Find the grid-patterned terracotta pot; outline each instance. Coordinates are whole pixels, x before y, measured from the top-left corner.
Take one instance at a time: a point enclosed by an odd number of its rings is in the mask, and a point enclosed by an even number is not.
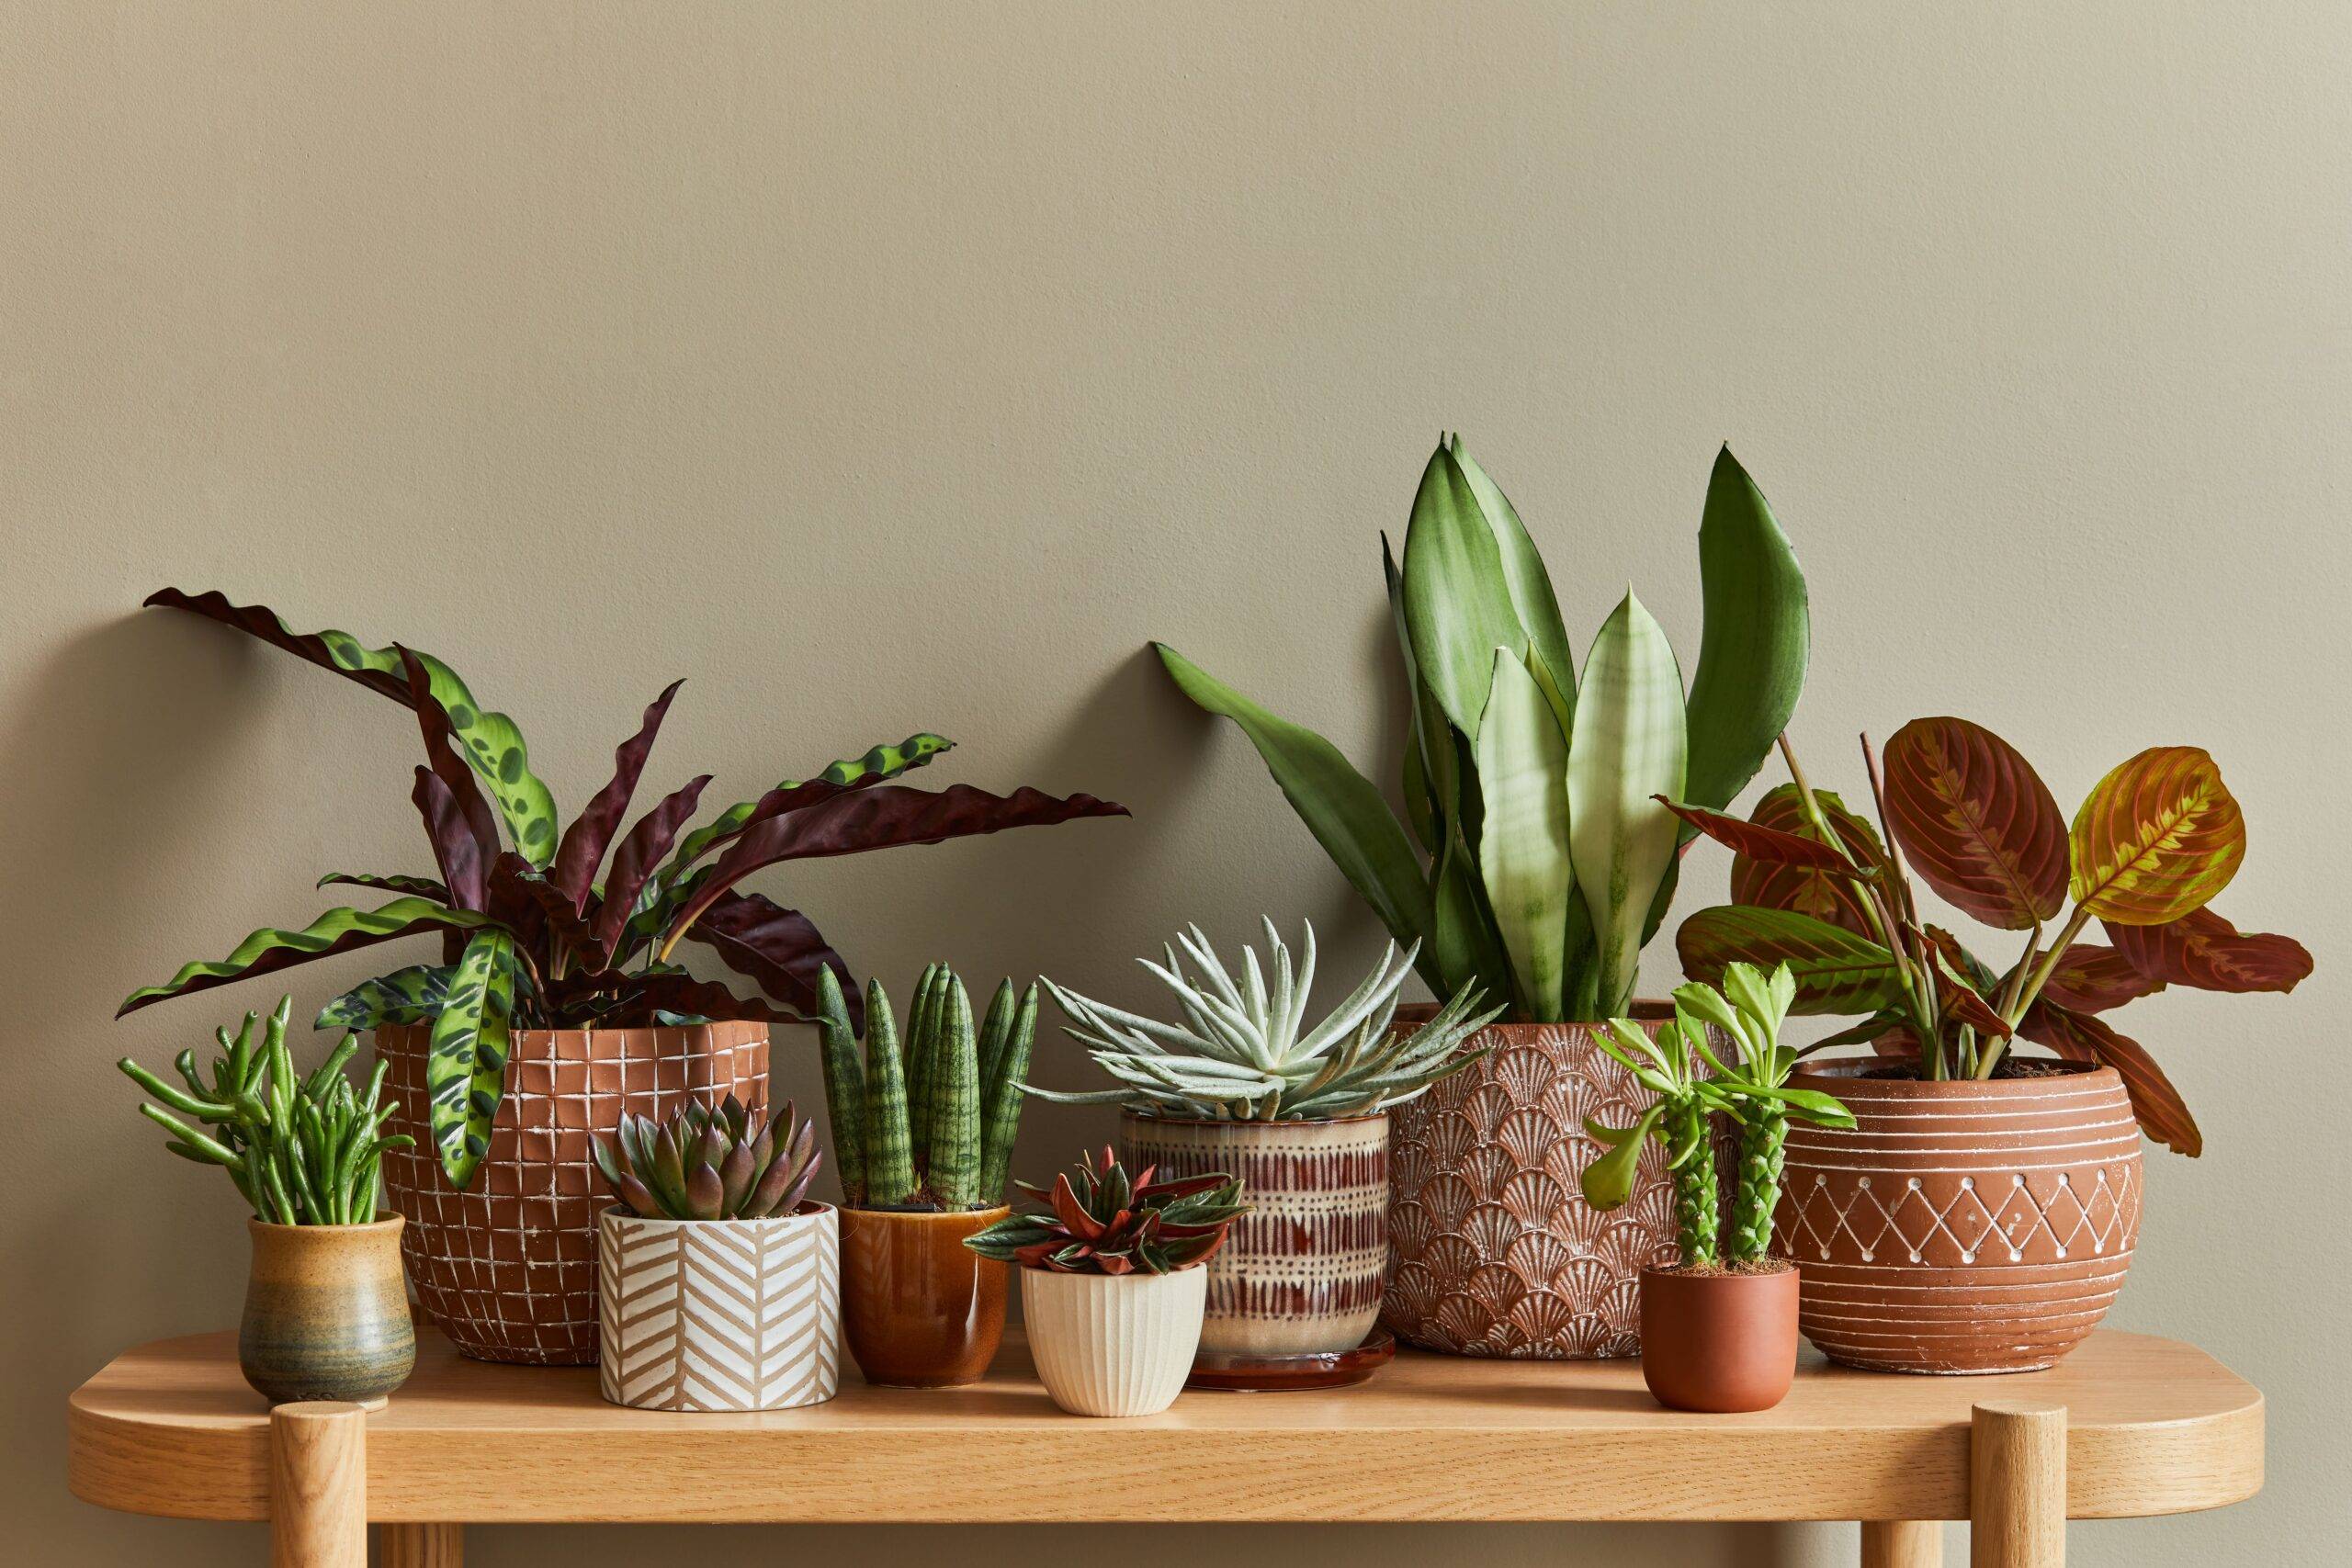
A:
[[[1604,1151],[1583,1128],[1586,1117],[1631,1125],[1654,1098],[1594,1042],[1592,1025],[1497,1023],[1475,1038],[1488,1055],[1391,1111],[1390,1271],[1381,1317],[1402,1341],[1426,1348],[1475,1356],[1522,1359],[1589,1359],[1638,1353],[1639,1281],[1643,1267],[1675,1260],[1671,1197],[1663,1149],[1653,1140],[1642,1155],[1631,1200],[1616,1212],[1598,1213],[1582,1200],[1580,1173]],[[1672,1015],[1662,1005],[1636,1003],[1634,1016],[1648,1028]]]
[[[375,1031],[376,1051],[390,1066],[386,1093],[401,1107],[389,1129],[414,1136],[414,1148],[386,1150],[382,1162],[387,1204],[405,1218],[402,1252],[421,1304],[463,1353],[487,1360],[547,1365],[593,1365],[597,1356],[596,1215],[611,1200],[592,1161],[590,1134],[615,1132],[623,1111],[666,1119],[690,1098],[715,1100],[731,1092],[753,1107],[766,1099],[768,1025],[733,1021],[693,1027],[515,1032],[505,1093],[493,1123],[489,1150],[466,1191],[453,1189],[439,1165],[427,1123],[429,1025],[390,1026]]]
[[[2062,1072],[2034,1077],[1931,1081],[1864,1076],[1879,1063],[1833,1064],[1797,1075],[1792,1083],[1835,1094],[1854,1112],[1858,1126],[1844,1132],[1792,1122],[1776,1235],[1778,1248],[1802,1268],[1800,1328],[1832,1360],[1880,1371],[1958,1374],[2030,1371],[2052,1365],[2090,1333],[2120,1290],[2137,1238],[2143,1199],[2141,1137],[2122,1079],[2112,1068],[2068,1064]]]

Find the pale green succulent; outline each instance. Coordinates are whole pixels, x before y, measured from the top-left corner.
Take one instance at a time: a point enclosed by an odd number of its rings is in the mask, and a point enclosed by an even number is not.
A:
[[[1472,1016],[1481,998],[1476,983],[1464,984],[1430,1021],[1412,1030],[1392,1030],[1400,987],[1414,967],[1418,944],[1400,954],[1393,943],[1352,994],[1309,1029],[1305,1023],[1316,963],[1315,933],[1308,924],[1298,966],[1268,919],[1266,963],[1246,946],[1238,979],[1229,973],[1196,925],[1164,948],[1165,963],[1138,960],[1177,994],[1182,1023],[1148,1019],[1077,995],[1046,978],[1045,987],[1073,1024],[1066,1030],[1122,1088],[1077,1093],[1026,1088],[1040,1098],[1064,1103],[1121,1103],[1147,1114],[1237,1121],[1329,1120],[1377,1112],[1410,1100],[1483,1054],[1464,1043],[1503,1010],[1498,1007]],[[1201,974],[1197,983],[1184,970],[1187,958]]]

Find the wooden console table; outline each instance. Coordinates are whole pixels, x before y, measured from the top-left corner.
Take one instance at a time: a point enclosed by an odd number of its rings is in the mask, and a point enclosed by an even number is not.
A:
[[[471,1363],[426,1330],[414,1376],[380,1413],[338,1404],[266,1407],[239,1378],[232,1334],[163,1340],[123,1354],[70,1399],[70,1483],[76,1496],[109,1508],[191,1519],[271,1520],[278,1568],[366,1568],[368,1523],[381,1526],[382,1568],[458,1568],[464,1522],[774,1522],[1859,1520],[1870,1568],[1933,1568],[1940,1551],[1937,1520],[1971,1517],[1978,1568],[2045,1568],[2063,1560],[2064,1519],[2158,1515],[2218,1507],[2253,1495],[2263,1480],[2263,1402],[2258,1392],[2195,1348],[2154,1337],[2102,1331],[2053,1371],[2005,1377],[1946,1379],[1860,1374],[1808,1359],[1787,1402],[1759,1416],[1691,1416],[1657,1408],[1633,1362],[1532,1363],[1403,1355],[1370,1385],[1348,1391],[1255,1395],[1189,1393],[1162,1416],[1107,1422],[1061,1415],[1030,1376],[1026,1348],[1013,1337],[983,1383],[933,1393],[867,1388],[848,1370],[838,1399],[810,1409],[750,1416],[636,1413],[600,1402],[593,1370],[538,1370]]]

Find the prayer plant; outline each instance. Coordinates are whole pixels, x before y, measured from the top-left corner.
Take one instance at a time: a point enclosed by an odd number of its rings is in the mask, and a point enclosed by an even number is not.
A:
[[[1419,971],[1435,995],[1452,997],[1472,983],[1529,1021],[1597,1021],[1627,1010],[1640,953],[1671,903],[1679,852],[1691,836],[1655,797],[1724,807],[1754,775],[1795,707],[1807,663],[1809,620],[1804,578],[1762,494],[1726,448],[1717,457],[1698,535],[1705,630],[1689,694],[1668,636],[1630,591],[1602,626],[1578,680],[1552,584],[1532,538],[1506,497],[1453,437],[1441,443],[1424,472],[1406,535],[1401,570],[1383,540],[1387,596],[1403,660],[1410,734],[1403,762],[1404,825],[1379,791],[1320,735],[1272,715],[1162,643],[1154,645],[1177,684],[1202,709],[1233,719],[1252,741],[1295,810],[1400,944],[1419,944]]]
[[[1886,1056],[1916,1057],[1924,1076],[1992,1077],[2019,1038],[2046,1046],[2063,1060],[2105,1064],[2120,1072],[2147,1135],[2188,1155],[2201,1152],[2201,1134],[2177,1090],[2146,1051],[2102,1016],[2173,984],[2223,992],[2289,991],[2312,969],[2310,954],[2290,937],[2243,932],[2209,906],[2237,873],[2247,848],[2244,818],[2211,755],[2195,747],[2152,747],[2115,767],[2092,788],[2069,824],[2028,760],[1990,730],[1957,717],[1929,717],[1905,725],[1875,757],[1865,736],[1862,754],[1883,833],[1829,792],[1813,789],[1784,740],[1792,782],[1767,794],[1746,821],[1688,803],[1672,807],[1685,820],[1734,850],[1731,904],[1698,911],[1679,929],[1677,948],[1687,975],[1713,980],[1735,960],[1788,964],[1796,980],[1795,1012],[1858,1016],[1860,1021],[1806,1049],[1872,1041]],[[2026,933],[2018,959],[1998,972],[1920,912],[1910,879],[1915,872],[1939,897],[1992,927]],[[2096,919],[2109,944],[2077,940]]]
[[[430,1127],[447,1173],[462,1189],[479,1166],[502,1095],[513,1029],[610,1027],[739,1018],[801,1022],[821,1015],[819,976],[848,968],[805,916],[738,886],[751,874],[783,862],[852,853],[1126,812],[1087,794],[1057,798],[1025,787],[1001,796],[960,784],[935,793],[888,782],[930,761],[952,743],[929,732],[832,764],[811,780],[790,780],[688,830],[709,774],[694,778],[621,828],[677,682],[647,706],[639,731],[616,750],[614,775],[566,826],[547,786],[531,773],[523,736],[505,715],[483,709],[460,678],[434,657],[400,646],[369,649],[344,632],[293,633],[272,610],[166,588],[145,602],[212,618],[361,683],[415,712],[428,763],[416,767],[413,794],[439,875],[333,873],[321,879],[398,895],[374,909],[331,908],[300,930],[264,929],[248,935],[223,961],[190,963],[166,982],[132,992],[118,1012],[408,936],[439,934],[442,960],[376,976],[325,1005],[315,1026],[354,1029],[430,1021]],[[691,939],[760,987],[752,998],[692,976],[677,961],[677,948]],[[854,984],[843,987],[850,1017],[861,1014]]]

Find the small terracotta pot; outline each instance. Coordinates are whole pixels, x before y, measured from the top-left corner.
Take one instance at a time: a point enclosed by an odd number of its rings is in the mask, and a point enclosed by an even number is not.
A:
[[[976,1254],[962,1245],[965,1238],[1006,1217],[1007,1206],[979,1211],[946,1213],[844,1208],[841,1213],[842,1322],[850,1350],[869,1383],[906,1387],[954,1386],[976,1382],[985,1373],[999,1347],[1005,1323],[1009,1265]]]
[[[787,1216],[694,1222],[647,1218],[616,1206],[599,1217],[600,1392],[612,1404],[657,1410],[745,1412],[793,1408],[825,1402],[838,1390],[840,1339],[838,1211],[810,1201]]]
[[[239,1364],[247,1382],[274,1404],[313,1400],[354,1402],[379,1408],[414,1368],[414,1337],[401,1260],[401,1217],[393,1213],[369,1224],[346,1225],[282,1225],[248,1219],[252,1261],[239,1337]]]
[[[1653,1395],[1668,1408],[1708,1413],[1755,1412],[1777,1406],[1792,1387],[1798,1346],[1799,1273],[1793,1267],[1759,1274],[1705,1274],[1653,1267],[1643,1269],[1639,1286],[1644,1379]]]
[[[1205,1268],[1197,1266],[1164,1275],[1136,1274],[1115,1276],[1022,1269],[1024,1320],[1038,1375],[1057,1404],[1073,1415],[1118,1417],[1158,1414],[1174,1402],[1190,1373],[1200,1341],[1208,1281]]]

